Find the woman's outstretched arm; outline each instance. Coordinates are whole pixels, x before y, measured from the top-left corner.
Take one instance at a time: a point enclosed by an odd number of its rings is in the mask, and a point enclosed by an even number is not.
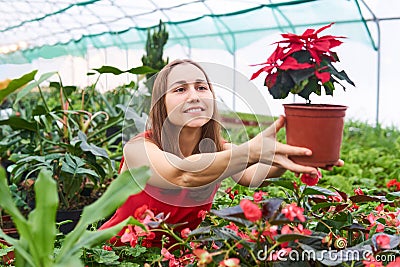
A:
[[[163,188],[176,188],[177,186],[190,187],[195,187],[205,185],[218,180],[226,178],[238,173],[255,164],[260,163],[270,166],[274,166],[296,172],[316,174],[318,169],[300,165],[294,163],[288,159],[287,155],[312,155],[309,149],[291,146],[277,142],[275,137],[278,130],[284,126],[284,118],[280,117],[274,124],[252,139],[231,149],[213,153],[204,153],[192,155],[182,159],[170,153],[163,151],[154,144],[143,138],[137,139],[125,145],[124,150],[125,164],[124,168],[134,168],[145,165],[150,166],[152,174],[148,182],[151,185]]]

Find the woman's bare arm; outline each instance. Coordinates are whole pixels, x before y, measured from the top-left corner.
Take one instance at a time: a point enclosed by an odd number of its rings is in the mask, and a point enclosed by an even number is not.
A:
[[[163,188],[176,188],[176,186],[191,187],[206,185],[212,182],[229,177],[244,170],[250,166],[259,163],[269,166],[271,165],[297,172],[316,174],[317,170],[312,167],[308,167],[296,164],[289,160],[286,155],[310,155],[311,151],[307,149],[285,145],[280,143],[275,140],[275,134],[284,124],[284,118],[280,118],[274,124],[251,140],[228,150],[212,153],[204,153],[192,155],[182,159],[170,153],[161,150],[154,144],[143,138],[132,141],[125,145],[124,150],[124,154],[126,166],[123,168],[134,168],[145,165],[150,167],[152,171],[152,175],[148,182],[149,184]]]

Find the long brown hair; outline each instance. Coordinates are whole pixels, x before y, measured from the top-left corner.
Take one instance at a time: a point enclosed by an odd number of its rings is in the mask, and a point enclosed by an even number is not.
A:
[[[176,66],[182,64],[192,64],[202,71],[207,81],[209,87],[213,95],[214,101],[214,111],[211,119],[206,124],[202,126],[202,130],[201,137],[192,154],[200,153],[199,143],[206,138],[211,139],[212,142],[205,142],[201,144],[201,152],[215,152],[224,150],[221,135],[221,128],[218,121],[219,119],[215,98],[215,94],[208,76],[200,65],[188,59],[183,60],[176,60],[166,65],[157,75],[154,82],[152,93],[152,99],[148,122],[146,126],[147,130],[151,132],[151,139],[160,149],[174,154],[180,157],[183,157],[179,148],[179,127],[171,123],[168,116],[165,104],[165,97],[167,90],[167,79],[172,69]]]

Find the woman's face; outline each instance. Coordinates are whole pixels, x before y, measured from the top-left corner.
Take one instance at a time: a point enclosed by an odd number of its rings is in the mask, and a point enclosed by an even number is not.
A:
[[[185,127],[201,127],[209,121],[213,114],[214,102],[214,98],[205,76],[203,72],[198,68],[196,66],[189,63],[184,63],[176,66],[172,69],[167,79],[167,91],[165,97],[165,103],[169,120],[175,125]]]

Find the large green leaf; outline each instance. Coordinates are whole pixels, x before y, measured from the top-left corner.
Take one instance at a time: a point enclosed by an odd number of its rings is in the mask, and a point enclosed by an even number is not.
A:
[[[94,70],[101,74],[110,73],[115,75],[119,75],[123,73],[139,74],[143,74],[154,73],[158,71],[148,66],[142,66],[129,69],[130,70],[123,71],[115,67],[109,66],[103,66],[97,69],[92,69]]]
[[[304,189],[303,193],[306,195],[321,195],[332,196],[336,196],[336,194],[328,189],[316,186],[308,186]]]
[[[2,102],[4,98],[8,97],[7,96],[23,86],[27,84],[33,80],[37,72],[37,70],[35,70],[31,72],[22,76],[22,77],[15,79],[12,80],[7,87],[7,88],[0,90],[0,102]]]
[[[219,217],[224,219],[228,221],[233,221],[242,225],[246,226],[250,226],[252,223],[245,218],[244,213],[242,209],[239,205],[231,207],[230,207],[219,210],[211,210],[211,212]]]
[[[26,120],[19,117],[11,116],[9,119],[3,120],[0,121],[0,125],[8,125],[14,130],[28,130],[34,132],[37,130],[37,123],[35,122],[30,122]]]
[[[115,67],[111,66],[103,66],[97,69],[92,69],[94,70],[101,74],[110,73],[116,75],[118,75],[123,73],[126,71],[123,71]]]
[[[87,137],[86,136],[83,132],[79,131],[78,134],[78,139],[82,141],[80,145],[80,146],[83,151],[92,153],[93,155],[98,156],[109,159],[109,157],[107,153],[104,149],[93,144],[89,144],[87,141]]]
[[[158,72],[158,71],[150,67],[146,66],[139,66],[141,67],[132,68],[126,71],[127,72],[128,72],[132,74],[143,74],[154,73]]]
[[[100,199],[90,205],[85,207],[83,211],[80,219],[77,225],[73,231],[67,235],[64,241],[62,251],[59,253],[58,258],[63,258],[65,254],[69,253],[84,233],[88,225],[107,217],[113,213],[117,208],[123,204],[130,195],[139,193],[143,190],[150,175],[149,168],[144,166],[139,168],[128,170],[119,175],[110,185]]]
[[[43,265],[41,266],[48,266],[52,260],[52,256],[54,249],[54,243],[56,235],[56,228],[55,224],[56,218],[56,213],[59,201],[57,190],[57,185],[54,179],[52,179],[52,173],[49,171],[44,169],[39,173],[39,177],[35,183],[35,209],[30,213],[28,222],[32,233],[32,236],[35,242],[29,244],[30,251],[35,254],[34,258],[38,258]]]
[[[27,221],[21,213],[15,204],[10,193],[7,183],[5,172],[3,168],[0,168],[0,206],[4,209],[10,214],[15,225],[21,238],[24,242],[18,240],[10,237],[4,234],[4,233],[0,228],[0,236],[4,239],[10,244],[14,246],[16,251],[22,258],[18,260],[16,266],[39,266],[36,258],[28,252],[28,244],[31,243],[33,244],[34,240],[31,234],[31,231]]]

